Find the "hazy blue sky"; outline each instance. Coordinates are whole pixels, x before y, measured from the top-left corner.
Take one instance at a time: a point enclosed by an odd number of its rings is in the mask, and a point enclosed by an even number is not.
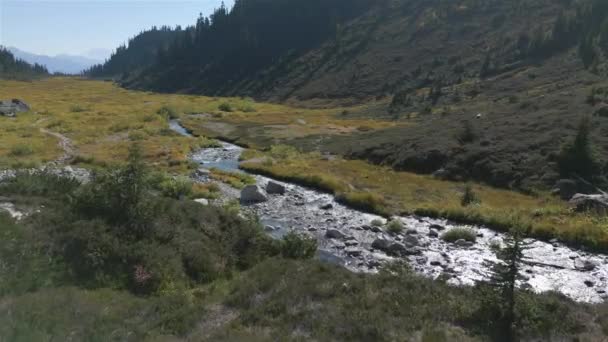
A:
[[[75,54],[84,54],[94,49],[112,50],[118,45],[139,32],[154,25],[158,26],[167,25],[172,26],[179,25],[186,26],[194,23],[200,12],[207,16],[214,8],[219,7],[221,0],[81,0],[0,0],[0,45],[13,46],[29,52],[52,55],[64,53]],[[225,0],[226,5],[231,6],[234,0]]]

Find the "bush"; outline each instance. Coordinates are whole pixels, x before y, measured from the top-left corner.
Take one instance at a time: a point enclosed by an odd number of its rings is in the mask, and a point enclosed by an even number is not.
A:
[[[256,110],[254,106],[250,104],[244,104],[246,105],[242,105],[239,109],[240,111],[248,113],[252,112],[256,112]],[[222,110],[221,107],[220,110]]]
[[[474,204],[478,204],[481,202],[477,195],[476,194],[473,189],[473,185],[467,184],[464,189],[464,191],[461,197],[461,205],[464,206],[468,206]]]
[[[573,175],[577,175],[587,179],[591,179],[599,172],[599,164],[593,151],[589,137],[591,129],[590,120],[588,117],[583,117],[580,122],[578,127],[577,134],[573,141],[568,143],[563,146],[558,158],[558,165],[560,174],[565,177],[569,177]]]
[[[179,116],[177,112],[174,108],[170,106],[164,105],[158,111],[157,109],[157,114],[166,119],[177,119]]]
[[[174,178],[168,178],[163,181],[159,184],[159,188],[164,196],[176,199],[182,199],[180,198],[190,197],[193,193],[193,186],[192,181],[187,178],[183,177],[176,177]]]
[[[295,259],[309,259],[313,257],[316,253],[317,249],[317,241],[314,239],[306,236],[300,235],[294,232],[290,232],[285,236],[281,242],[281,255],[286,258]]]
[[[457,228],[453,228],[442,234],[441,238],[447,242],[454,242],[462,239],[471,242],[475,242],[477,235],[475,229],[458,227]]]
[[[382,220],[378,219],[375,219],[371,221],[371,225],[375,227],[380,227],[384,225],[382,224],[384,224]]]
[[[23,144],[19,144],[14,146],[10,148],[9,154],[10,156],[19,157],[28,156],[33,154],[34,152],[33,148],[31,146]]]
[[[229,103],[225,102],[223,103],[221,103],[218,107],[219,110],[223,112],[232,112],[233,110],[232,106]]]
[[[392,234],[397,234],[401,233],[404,229],[404,227],[401,221],[394,219],[396,220],[391,220],[387,225],[387,231],[391,233]]]
[[[62,177],[46,171],[37,171],[35,172],[18,172],[14,177],[0,183],[0,193],[5,194],[10,194],[36,196],[41,196],[55,198],[62,198],[72,193],[80,185],[77,180],[66,177]]]
[[[462,128],[457,137],[458,142],[462,144],[465,144],[474,142],[477,138],[477,133],[476,133],[472,123],[467,120],[462,123]]]

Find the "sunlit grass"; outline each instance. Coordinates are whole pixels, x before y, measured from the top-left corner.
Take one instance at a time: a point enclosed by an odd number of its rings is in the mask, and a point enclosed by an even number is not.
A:
[[[72,140],[78,160],[103,165],[125,159],[128,145],[135,141],[142,145],[146,158],[157,167],[183,172],[188,169],[187,156],[192,149],[212,145],[213,141],[202,138],[195,139],[179,136],[168,129],[168,119],[180,117],[185,121],[198,120],[192,114],[209,114],[222,120],[237,122],[247,119],[257,123],[274,122],[288,122],[302,114],[308,122],[317,122],[318,128],[304,126],[309,133],[319,132],[337,110],[326,111],[295,108],[276,104],[258,103],[249,98],[218,98],[201,96],[160,94],[125,90],[109,82],[94,81],[75,78],[51,78],[32,82],[25,82],[0,80],[0,98],[20,98],[31,104],[32,112],[19,115],[14,119],[0,117],[0,168],[4,168],[22,165],[38,165],[60,157],[64,153],[57,145],[57,139],[40,132],[40,128],[63,134]],[[15,146],[27,146],[33,153],[14,153]],[[231,112],[226,114],[218,108],[224,103],[229,105]]]
[[[297,182],[336,194],[346,202],[359,208],[364,208],[384,215],[399,214],[416,214],[435,217],[442,217],[473,224],[485,224],[499,230],[507,230],[515,226],[530,228],[531,235],[542,238],[558,238],[574,244],[582,244],[592,248],[608,250],[608,225],[606,221],[587,214],[580,214],[572,212],[565,202],[546,194],[534,196],[477,184],[471,185],[480,200],[479,204],[465,207],[460,203],[466,184],[439,180],[429,176],[395,171],[389,168],[373,165],[363,161],[339,159],[328,161],[309,154],[304,154],[278,159],[269,155],[264,160],[259,153],[246,153],[246,156],[255,156],[254,161],[246,161],[241,164],[245,169]]]

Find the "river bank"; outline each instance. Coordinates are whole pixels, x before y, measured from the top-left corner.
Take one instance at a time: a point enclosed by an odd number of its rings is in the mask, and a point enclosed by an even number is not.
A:
[[[392,234],[383,227],[374,226],[373,221],[387,223],[383,217],[350,208],[338,202],[333,195],[316,191],[294,184],[282,182],[263,176],[255,175],[257,185],[263,189],[270,181],[285,186],[285,195],[268,195],[268,200],[261,203],[243,206],[243,210],[257,214],[269,234],[278,238],[291,230],[317,238],[321,258],[358,272],[376,272],[384,263],[401,258],[406,259],[415,271],[433,278],[442,278],[455,285],[471,285],[489,278],[489,265],[497,261],[491,246],[503,243],[504,234],[480,226],[455,224],[446,220],[417,216],[407,216],[395,217],[405,228],[402,233]],[[577,301],[595,303],[604,302],[608,288],[608,257],[570,248],[556,241],[550,243],[532,239],[525,239],[529,247],[525,252],[525,280],[519,285],[537,292],[557,291]],[[238,160],[243,148],[224,142],[220,148],[203,149],[191,155],[191,159],[205,168],[220,167],[227,171],[238,171]],[[450,243],[440,238],[443,232],[462,227],[475,230],[477,237],[474,244]],[[390,248],[401,250],[399,258],[386,251]],[[229,196],[237,199],[238,192],[234,191]],[[198,181],[210,181],[200,177]],[[189,134],[184,129],[180,134]]]

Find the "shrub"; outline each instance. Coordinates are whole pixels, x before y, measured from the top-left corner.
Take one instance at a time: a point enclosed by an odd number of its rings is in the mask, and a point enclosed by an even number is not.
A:
[[[563,146],[558,158],[558,165],[560,174],[566,177],[576,175],[589,179],[598,173],[598,162],[592,148],[589,135],[591,130],[590,121],[589,117],[583,117],[579,124],[576,137],[570,142]]]
[[[391,220],[387,225],[387,231],[391,233],[392,234],[397,234],[401,233],[404,229],[404,227],[401,221],[394,219],[396,220]]]
[[[476,194],[473,189],[473,185],[467,184],[464,189],[464,191],[461,197],[461,205],[464,206],[468,206],[474,204],[478,204],[481,202],[477,195]]]
[[[463,121],[461,130],[458,134],[457,139],[461,144],[465,144],[473,142],[477,139],[477,135],[474,128],[472,123],[470,121],[466,120],[467,121]]]
[[[453,228],[442,234],[441,238],[447,242],[454,242],[462,239],[471,242],[475,242],[477,234],[475,230],[470,228],[456,227],[458,228]]]
[[[166,119],[175,119],[179,117],[178,113],[177,112],[174,108],[170,106],[164,105],[158,111],[157,109],[157,114]]]
[[[225,102],[223,103],[221,103],[218,107],[219,110],[223,112],[232,112],[233,110],[232,106],[229,103]]]
[[[184,177],[166,178],[160,185],[160,189],[163,195],[167,197],[178,199],[191,196],[193,192],[193,187],[192,183],[188,178]]]
[[[12,156],[16,157],[20,157],[32,155],[34,152],[33,148],[31,146],[24,144],[19,144],[12,147],[11,148],[9,154]]]
[[[249,104],[244,104],[246,105],[242,105],[239,109],[240,111],[248,113],[251,112],[256,112],[256,110],[253,105]],[[223,111],[225,111],[221,109],[221,108],[219,109]],[[228,111],[230,111],[229,109]]]
[[[317,249],[317,241],[313,238],[301,235],[294,232],[290,232],[285,236],[281,242],[281,255],[286,258],[295,259],[309,259],[313,257],[316,253]]]
[[[382,220],[378,219],[375,219],[371,221],[371,225],[377,227],[379,227],[383,225],[384,224]]]
[[[38,171],[36,172],[23,172],[17,173],[15,177],[11,178],[0,183],[0,193],[7,194],[12,194],[51,197],[56,198],[71,194],[80,184],[77,180],[66,177],[62,177],[45,171]]]

